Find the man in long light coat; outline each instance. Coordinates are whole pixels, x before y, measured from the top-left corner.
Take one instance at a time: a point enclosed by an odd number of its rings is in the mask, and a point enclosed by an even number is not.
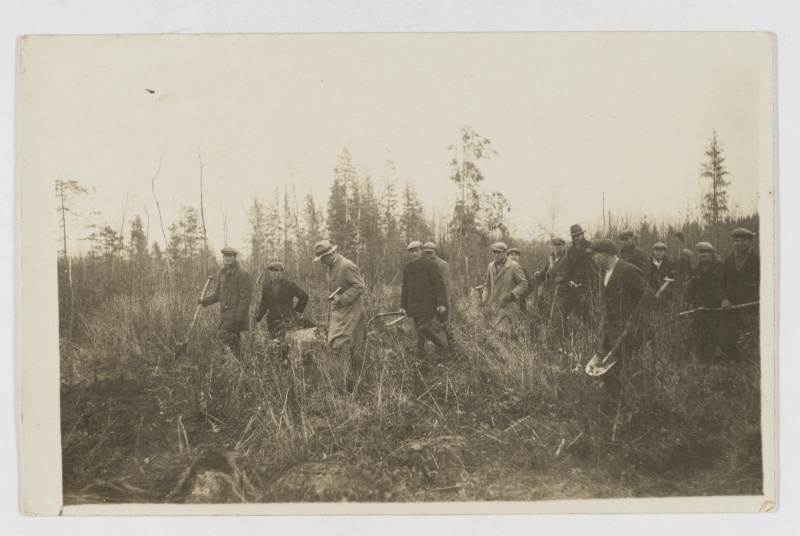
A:
[[[366,313],[361,297],[366,288],[365,283],[355,264],[336,252],[337,246],[333,245],[327,240],[321,240],[315,246],[315,261],[319,261],[328,268],[327,275],[330,309],[328,329],[328,344],[340,359],[350,363],[346,375],[346,390],[352,392],[360,372],[362,361],[360,351],[366,335]]]
[[[505,243],[498,242],[490,246],[494,256],[494,261],[489,264],[483,290],[482,300],[485,305],[490,305],[497,310],[494,322],[495,326],[503,330],[509,330],[511,326],[519,318],[519,307],[515,302],[525,295],[528,288],[528,282],[520,265],[506,256],[508,248]]]

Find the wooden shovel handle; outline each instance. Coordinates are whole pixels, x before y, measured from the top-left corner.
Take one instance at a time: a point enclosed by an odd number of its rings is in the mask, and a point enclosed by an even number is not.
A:
[[[187,334],[187,342],[189,337],[189,336],[193,330],[200,312],[202,305],[198,304],[191,324],[189,330]],[[201,293],[200,297],[201,301],[205,296],[205,294],[210,283],[214,276],[208,276],[208,277]]]

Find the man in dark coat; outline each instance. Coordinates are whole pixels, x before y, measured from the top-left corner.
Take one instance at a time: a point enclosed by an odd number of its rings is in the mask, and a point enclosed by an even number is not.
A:
[[[507,257],[519,264],[528,283],[528,286],[524,293],[519,298],[519,306],[522,313],[527,313],[528,306],[526,298],[531,295],[535,296],[534,291],[535,293],[534,281],[529,270],[520,264],[521,252],[518,248],[514,247],[507,250]]]
[[[230,247],[226,247],[221,250],[224,264],[218,274],[214,293],[197,301],[201,305],[206,307],[219,302],[222,315],[220,324],[215,334],[216,338],[228,345],[236,357],[240,357],[240,332],[249,331],[249,308],[252,297],[252,287],[251,276],[239,264],[237,259],[238,251]]]
[[[420,358],[424,356],[424,347],[426,340],[431,340],[442,352],[446,347],[445,343],[431,331],[431,324],[436,313],[444,313],[447,308],[447,301],[444,281],[437,265],[430,260],[422,256],[422,244],[417,241],[412,241],[407,248],[411,260],[406,266],[403,273],[400,310],[414,320],[415,328],[417,333],[416,348],[416,355]]]
[[[626,359],[638,348],[640,341],[641,321],[640,306],[646,285],[644,275],[639,268],[618,258],[618,246],[610,239],[600,239],[589,247],[593,260],[601,269],[600,298],[603,314],[602,328],[599,340],[598,353],[604,357],[610,352],[617,342],[621,343],[616,351],[616,364],[612,369],[607,384],[614,393],[618,393],[620,386],[620,373]]]
[[[563,238],[557,237],[551,238],[551,253],[548,258],[548,260],[540,271],[535,272],[533,276],[538,285],[536,299],[539,318],[545,321],[552,321],[553,303],[553,299],[556,286],[555,279],[566,257],[566,244]]]
[[[585,238],[585,232],[579,224],[571,225],[570,232],[573,245],[567,250],[566,257],[556,276],[555,305],[553,313],[553,322],[557,334],[566,335],[565,328],[566,322],[569,317],[574,316],[587,325],[590,320],[592,300],[597,288],[597,270],[592,261],[592,256],[588,249],[593,243]]]
[[[753,249],[754,233],[744,228],[737,228],[732,233],[734,252],[723,262],[719,283],[719,288],[722,308],[759,301],[760,273],[760,259]],[[736,344],[745,333],[758,340],[759,323],[758,305],[743,309],[722,312],[720,342],[722,352],[729,358],[738,359],[742,357]]]
[[[719,279],[721,271],[721,265],[715,258],[714,247],[708,242],[701,242],[696,245],[697,257],[697,264],[689,281],[685,297],[685,306],[692,310],[701,307],[712,309],[720,307],[721,302],[719,288]],[[719,330],[717,312],[699,311],[692,315],[691,336],[692,348],[696,358],[700,360],[713,360],[715,356]]]
[[[285,333],[295,325],[295,316],[303,313],[309,299],[309,295],[294,282],[284,278],[285,271],[282,262],[273,262],[268,265],[269,279],[262,286],[261,298],[259,306],[254,316],[254,322],[259,323],[266,313],[268,330],[271,338],[280,340],[280,357],[285,359],[288,355],[288,346],[285,342]],[[297,297],[297,303],[293,302]]]
[[[653,247],[653,251],[649,263],[649,269],[648,282],[651,290],[656,294],[667,279],[672,280],[661,295],[665,297],[673,296],[675,291],[675,281],[677,278],[677,268],[672,260],[667,255],[667,245],[661,242],[657,242]]]
[[[638,236],[631,230],[624,230],[619,233],[620,248],[619,259],[636,266],[645,274],[649,274],[649,261],[647,255],[642,249],[638,247],[637,242]]]
[[[452,347],[455,343],[455,338],[449,324],[449,320],[450,314],[453,309],[455,300],[452,293],[452,285],[451,270],[448,262],[437,256],[438,246],[433,242],[427,242],[422,247],[423,255],[429,260],[433,261],[438,267],[445,285],[445,293],[447,306],[446,310],[440,313],[436,312],[436,317],[440,324],[447,343]]]

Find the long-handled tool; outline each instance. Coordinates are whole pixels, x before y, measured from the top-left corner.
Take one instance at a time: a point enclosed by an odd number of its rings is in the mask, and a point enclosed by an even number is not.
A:
[[[376,318],[379,318],[387,316],[393,316],[404,315],[405,313],[401,311],[395,311],[393,312],[389,312],[377,313],[373,316]]]
[[[179,357],[184,354],[188,346],[190,336],[194,328],[198,318],[199,313],[203,305],[198,304],[191,324],[187,333],[186,340],[183,342],[179,343],[176,349],[175,356]],[[208,277],[201,293],[200,297],[201,301],[205,296],[205,294],[211,281],[214,276],[208,276]]]
[[[663,293],[669,285],[671,283],[675,281],[674,279],[669,278],[665,278],[663,283],[658,290],[655,295],[656,298],[659,298]]]
[[[760,301],[756,301],[743,304],[733,305],[726,308],[720,307],[716,308],[700,307],[681,312],[676,314],[676,316],[682,316],[691,314],[702,311],[717,312],[735,310],[752,306],[760,304]]]
[[[627,323],[624,329],[610,350],[604,358],[600,359],[600,355],[596,353],[585,367],[585,372],[589,375],[595,377],[603,375],[617,363],[618,359],[608,360],[617,351],[621,343],[630,330],[631,324]]]
[[[404,314],[398,318],[387,324],[386,323],[386,327],[390,327],[398,323],[408,317],[406,316],[408,315]]]

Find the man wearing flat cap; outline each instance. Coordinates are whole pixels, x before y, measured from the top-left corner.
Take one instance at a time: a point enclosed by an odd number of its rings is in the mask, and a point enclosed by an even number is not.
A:
[[[685,305],[688,309],[694,309],[702,307],[712,309],[720,307],[721,301],[719,289],[719,280],[722,267],[720,262],[715,259],[715,247],[710,242],[702,241],[695,246],[697,254],[697,264],[694,269],[684,297]],[[716,358],[719,329],[717,313],[706,311],[699,311],[691,315],[691,340],[692,350],[697,360],[709,362]]]
[[[719,283],[721,302],[721,307],[725,308],[759,301],[760,273],[760,259],[752,247],[755,233],[745,228],[737,228],[732,233],[734,251],[723,263]],[[748,333],[749,337],[756,340],[759,333],[758,305],[743,309],[726,311],[721,322],[720,344],[723,354],[732,359],[738,359],[742,357],[736,343],[743,333]]]
[[[653,245],[653,251],[649,263],[649,267],[648,282],[651,290],[656,294],[668,278],[673,281],[666,288],[662,296],[666,299],[675,295],[676,283],[674,282],[677,278],[677,268],[674,263],[667,254],[667,245],[661,242],[659,242]]]
[[[361,353],[366,334],[366,312],[361,297],[367,287],[357,267],[353,262],[336,252],[337,246],[332,244],[327,240],[321,240],[315,244],[315,261],[320,261],[327,269],[327,276],[330,310],[328,329],[328,344],[333,350],[339,366],[344,370],[345,389],[352,393],[360,376],[363,361]]]
[[[618,246],[611,239],[601,239],[591,245],[589,250],[596,265],[600,267],[600,299],[603,315],[598,352],[602,356],[607,355],[618,341],[617,361],[607,384],[612,391],[618,393],[620,385],[620,374],[624,361],[637,349],[641,339],[640,324],[642,316],[639,312],[646,285],[644,275],[639,268],[618,258]]]
[[[597,289],[597,269],[593,263],[591,253],[587,251],[593,243],[585,238],[585,232],[580,225],[575,224],[570,227],[572,244],[567,251],[565,260],[561,265],[556,276],[555,307],[553,311],[553,324],[557,333],[562,336],[566,335],[565,327],[568,318],[574,316],[585,324],[589,323],[591,315],[591,304]]]
[[[521,267],[514,261],[507,257],[508,246],[502,242],[497,242],[490,247],[494,257],[494,261],[488,265],[487,273],[482,293],[482,302],[497,309],[494,325],[504,331],[510,330],[512,324],[518,320],[519,314],[519,308],[513,303],[526,293],[528,286],[528,282]]]
[[[507,254],[508,258],[519,264],[522,270],[528,284],[526,291],[519,297],[518,301],[520,310],[522,313],[526,313],[528,308],[527,301],[527,297],[533,293],[536,289],[535,281],[531,275],[530,271],[526,267],[521,264],[521,251],[515,247],[507,249]]]
[[[417,336],[415,354],[420,359],[424,357],[424,347],[427,340],[431,340],[442,353],[446,348],[445,343],[431,331],[431,324],[436,313],[444,313],[447,309],[447,301],[445,285],[440,271],[434,262],[422,256],[422,244],[418,241],[412,241],[407,247],[409,262],[403,270],[400,304],[400,310],[409,317],[413,319]]]
[[[554,309],[553,304],[553,300],[556,284],[556,277],[566,257],[566,243],[564,239],[559,237],[553,237],[550,242],[551,252],[546,263],[542,269],[533,274],[534,279],[540,282],[537,292],[537,306],[539,318],[549,322]]]
[[[433,242],[428,242],[422,245],[423,255],[428,259],[434,262],[438,267],[444,282],[447,308],[443,313],[436,312],[436,317],[441,325],[443,333],[448,344],[452,346],[456,342],[449,324],[450,313],[453,309],[454,303],[454,299],[452,293],[452,282],[450,266],[448,262],[438,256],[438,246]]]
[[[638,237],[634,231],[630,230],[624,230],[619,233],[620,249],[619,258],[627,263],[635,265],[646,275],[649,271],[649,262],[646,253],[637,245]]]
[[[241,267],[237,259],[238,251],[231,247],[226,247],[221,250],[223,257],[223,266],[218,273],[215,291],[210,295],[197,301],[205,307],[220,302],[221,320],[214,337],[228,345],[235,356],[240,358],[240,333],[249,330],[249,308],[252,297],[252,283],[250,274]]]
[[[266,313],[268,330],[271,338],[278,340],[280,345],[280,358],[285,360],[288,356],[288,346],[285,341],[286,331],[292,329],[295,324],[295,316],[303,313],[309,299],[309,295],[294,282],[284,278],[285,271],[283,263],[275,261],[269,264],[267,268],[269,276],[262,286],[260,304],[254,316],[254,322],[259,323]]]

